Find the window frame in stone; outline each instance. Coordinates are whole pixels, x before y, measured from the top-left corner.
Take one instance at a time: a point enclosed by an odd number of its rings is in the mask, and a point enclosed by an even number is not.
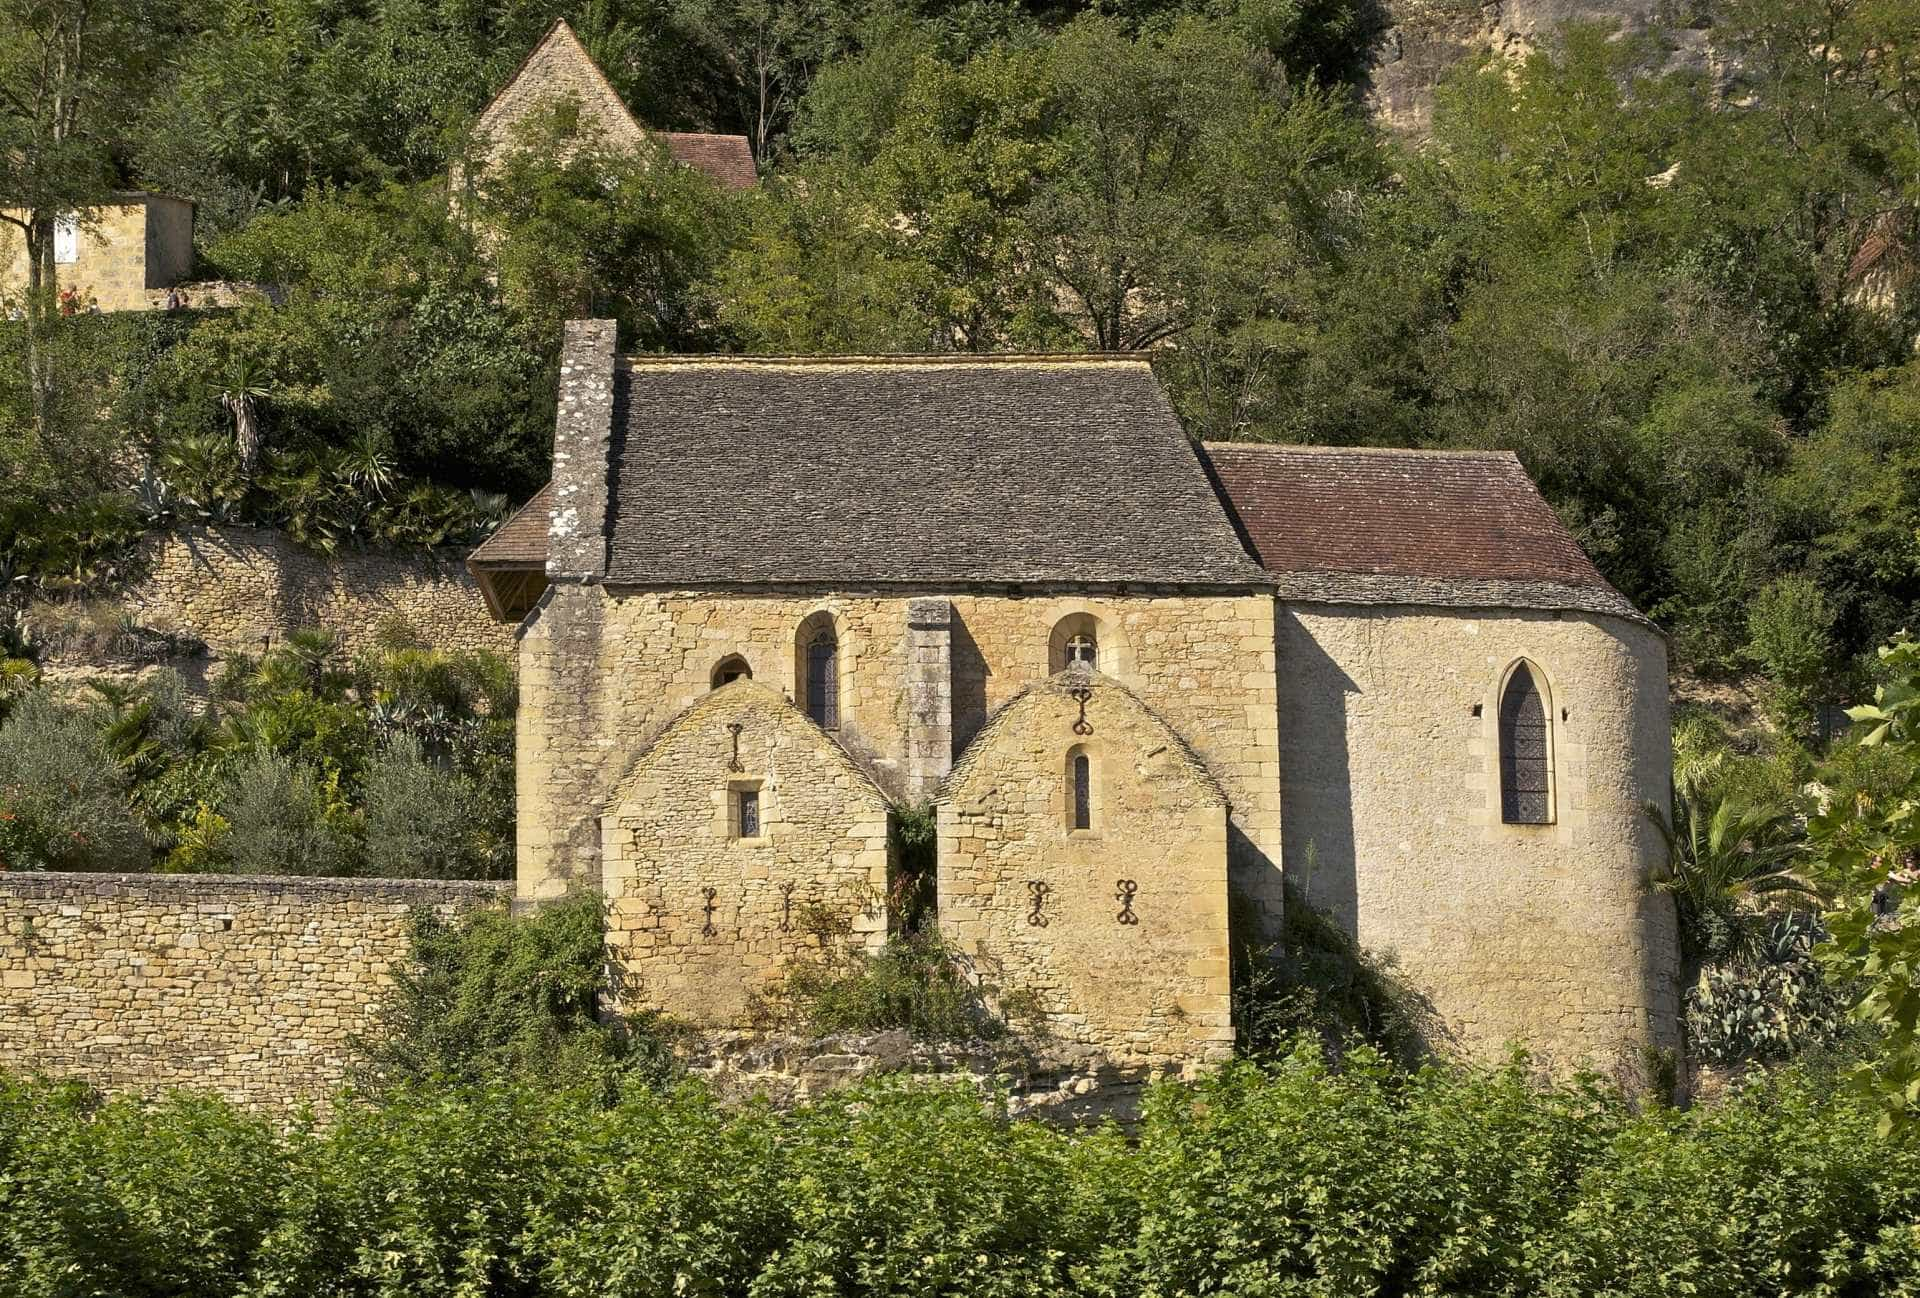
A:
[[[1091,745],[1074,743],[1066,752],[1062,768],[1063,828],[1069,837],[1095,837],[1099,831],[1099,774]]]
[[[66,213],[55,217],[53,230],[54,246],[54,263],[58,265],[73,265],[79,262],[80,224],[78,213]]]
[[[744,656],[737,654],[729,654],[721,659],[715,666],[710,676],[710,687],[715,689],[739,679],[752,679],[753,673],[751,666]]]
[[[758,779],[738,779],[729,781],[726,789],[727,807],[726,821],[728,837],[737,841],[753,843],[764,842],[767,837],[766,801],[763,781]]]
[[[1554,744],[1550,690],[1544,673],[1527,659],[1519,659],[1502,676],[1494,710],[1501,822],[1512,826],[1542,826],[1555,824],[1556,797],[1553,754]]]

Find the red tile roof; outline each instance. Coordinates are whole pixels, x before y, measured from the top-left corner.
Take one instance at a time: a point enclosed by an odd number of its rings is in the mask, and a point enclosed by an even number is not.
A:
[[[1308,600],[1568,607],[1640,617],[1595,568],[1511,452],[1459,452],[1209,443],[1203,448],[1238,524],[1262,565],[1277,577],[1284,596]]]
[[[675,159],[704,173],[726,188],[736,190],[751,189],[757,182],[757,171],[747,137],[742,135],[660,132],[660,136]]]

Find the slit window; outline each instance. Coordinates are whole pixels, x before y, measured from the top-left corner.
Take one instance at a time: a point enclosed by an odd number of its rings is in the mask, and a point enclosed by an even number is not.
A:
[[[1087,754],[1081,753],[1074,756],[1072,765],[1073,775],[1073,821],[1075,830],[1086,830],[1091,828],[1091,785],[1090,760]]]
[[[1549,824],[1552,820],[1550,737],[1545,701],[1533,671],[1523,662],[1512,671],[1501,697],[1498,717],[1502,820],[1510,824]]]
[[[741,789],[736,791],[736,832],[738,837],[751,838],[761,836],[760,790],[756,789]]]

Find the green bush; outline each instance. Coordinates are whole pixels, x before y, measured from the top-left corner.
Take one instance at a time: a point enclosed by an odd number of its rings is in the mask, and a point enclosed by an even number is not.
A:
[[[1542,1088],[1524,1057],[1501,1069],[1390,1070],[1376,1053],[1356,1049],[1336,1071],[1311,1039],[1264,1065],[1238,1064],[1197,1085],[1157,1084],[1131,1141],[1114,1128],[1077,1132],[1007,1119],[965,1085],[872,1084],[783,1115],[761,1105],[722,1108],[700,1086],[628,1087],[606,1108],[538,1080],[395,1087],[378,1104],[348,1103],[328,1127],[278,1127],[203,1098],[93,1105],[74,1088],[0,1079],[0,1298],[223,1294],[390,1298],[725,1294],[986,1296],[1343,1295],[1866,1298],[1920,1292],[1920,1147],[1875,1139],[1873,1108],[1795,1072],[1780,1073],[1697,1110],[1635,1109],[1592,1079]]]
[[[16,870],[70,870],[141,871],[150,865],[150,850],[143,829],[128,800],[130,780],[109,751],[95,722],[82,712],[62,706],[43,692],[34,692],[13,708],[0,730],[0,868]]]
[[[244,874],[336,876],[354,873],[357,854],[346,822],[350,815],[338,796],[337,787],[305,765],[271,752],[258,752],[234,771],[223,792],[220,811],[228,826],[223,852],[228,870]]]
[[[365,872],[373,875],[410,878],[489,879],[511,876],[511,845],[492,832],[490,809],[482,792],[467,777],[426,760],[417,741],[401,735],[371,761],[365,779]]]
[[[776,989],[756,1006],[756,1017],[769,1024],[797,1026],[818,1034],[846,1032],[867,1033],[904,1029],[923,1039],[937,1041],[996,1039],[1007,1034],[1007,1020],[988,1005],[988,990],[976,985],[959,959],[932,929],[897,936],[875,953],[848,946],[844,922],[828,925],[815,916],[802,916],[802,921],[813,926],[821,947],[816,958],[794,963]],[[1017,1017],[1028,1011],[1028,998],[1015,994],[1003,999],[1001,1009]]]
[[[423,1082],[483,1082],[515,1077],[609,1097],[627,1082],[659,1082],[674,1070],[665,1041],[672,1025],[647,1016],[626,1021],[600,1018],[599,997],[608,973],[601,903],[598,894],[579,893],[519,917],[500,909],[481,909],[450,921],[424,909],[415,914],[411,941],[413,968],[398,975],[381,1008],[374,1028],[360,1043],[360,1084],[376,1093]]]

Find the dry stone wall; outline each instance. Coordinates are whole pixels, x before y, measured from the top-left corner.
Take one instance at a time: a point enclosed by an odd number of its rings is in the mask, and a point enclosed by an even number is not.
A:
[[[277,642],[296,629],[319,627],[335,633],[349,650],[364,648],[388,623],[402,623],[438,649],[512,652],[513,628],[493,621],[459,551],[344,551],[329,557],[304,550],[276,530],[234,527],[209,527],[149,535],[134,571],[143,574],[120,594],[138,621],[197,638],[221,651],[260,652],[264,636]]]
[[[1640,1068],[1645,1048],[1677,1046],[1676,935],[1671,905],[1648,886],[1661,846],[1643,803],[1666,804],[1670,775],[1664,644],[1655,630],[1622,620],[1588,615],[1294,604],[1281,612],[1278,631],[1287,876],[1310,900],[1421,987],[1462,1046],[1489,1057],[1522,1040],[1557,1067]],[[1498,689],[1511,665],[1525,658],[1545,682],[1552,772],[1553,824],[1502,823],[1497,744]]]
[[[816,957],[823,941],[876,948],[886,940],[889,869],[888,803],[878,788],[830,739],[773,688],[741,679],[708,694],[671,725],[637,764],[603,822],[604,891],[609,901],[608,944],[621,974],[614,996],[619,1009],[658,1008],[701,1027],[737,1027],[749,1024],[753,997],[778,979],[794,960]],[[752,816],[743,819],[742,797],[751,797]]]
[[[178,1085],[213,1092],[250,1106],[277,1110],[305,1100],[323,1102],[345,1079],[352,1036],[367,1029],[395,967],[408,956],[411,912],[423,906],[445,914],[508,900],[508,884],[184,875],[0,874],[0,1058],[7,1067],[81,1079],[109,1093],[150,1092]]]
[[[1121,686],[1076,670],[1034,685],[996,717],[955,771],[938,807],[939,924],[944,937],[1001,996],[1020,992],[1035,999],[1052,1037],[1096,1049],[1114,1060],[1218,1062],[1231,1054],[1226,803],[1223,791],[1178,735]],[[1077,828],[1074,759],[1089,758],[1087,828]]]

